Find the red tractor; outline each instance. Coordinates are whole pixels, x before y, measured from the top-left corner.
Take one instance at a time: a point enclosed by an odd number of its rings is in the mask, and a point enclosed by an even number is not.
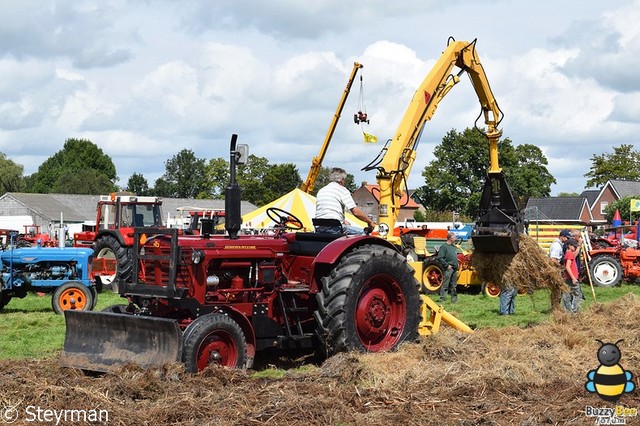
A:
[[[277,208],[269,208],[266,213],[277,225],[275,235],[240,235],[240,189],[235,178],[236,164],[246,158],[246,148],[237,146],[235,134],[231,142],[231,179],[225,193],[225,234],[186,235],[175,228],[137,228],[133,229],[132,279],[121,281],[118,288],[126,303],[113,306],[101,313],[66,312],[66,335],[61,361],[63,365],[98,371],[110,371],[126,363],[153,366],[181,360],[192,373],[213,364],[229,367],[251,367],[256,353],[267,348],[290,350],[312,350],[323,356],[349,350],[377,352],[394,349],[404,342],[416,339],[418,335],[436,333],[442,320],[465,332],[471,330],[425,296],[421,298],[413,270],[397,248],[385,239],[370,235],[344,236],[322,233],[284,232],[301,228],[303,223],[292,214]]]
[[[631,247],[627,247],[618,245],[607,248],[595,248],[590,251],[589,271],[594,284],[605,287],[613,287],[621,284],[622,280],[631,281],[637,280],[640,276],[640,249]]]
[[[133,231],[135,227],[163,227],[161,206],[162,200],[156,197],[142,197],[131,195],[118,195],[113,193],[108,196],[101,196],[97,206],[96,224],[92,226],[85,226],[83,231],[74,235],[74,247],[91,247],[94,251],[93,271],[98,289],[105,287],[112,288],[116,293],[119,280],[130,280],[132,268],[131,257],[131,249],[133,245]]]

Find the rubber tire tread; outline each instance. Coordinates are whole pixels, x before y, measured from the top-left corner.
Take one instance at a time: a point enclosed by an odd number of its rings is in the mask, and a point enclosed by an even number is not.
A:
[[[407,317],[401,336],[391,349],[396,349],[401,342],[417,340],[418,335],[417,330],[420,319],[420,297],[418,291],[418,284],[413,274],[413,269],[408,266],[404,257],[391,248],[377,245],[363,245],[344,255],[331,273],[321,279],[321,289],[316,295],[318,310],[314,313],[317,323],[316,336],[320,339],[321,346],[319,356],[328,357],[340,352],[351,351],[366,351],[355,330],[355,307],[362,284],[372,275],[382,273],[392,274],[401,287],[405,297]]]
[[[55,289],[53,293],[51,302],[52,308],[56,314],[62,315],[64,311],[62,307],[59,302],[60,297],[63,292],[71,288],[76,288],[80,290],[83,294],[86,300],[85,306],[83,311],[87,311],[92,309],[93,301],[93,297],[89,288],[83,284],[78,282],[71,281],[63,284]]]
[[[235,365],[231,368],[244,368],[247,360],[247,347],[246,338],[241,328],[238,323],[228,316],[223,314],[216,313],[202,316],[197,319],[187,327],[183,334],[183,347],[182,358],[185,368],[189,372],[194,373],[198,372],[197,361],[197,351],[203,339],[217,329],[223,330],[229,333],[234,339],[238,349],[238,355]]]
[[[95,241],[94,246],[94,259],[102,249],[107,248],[111,250],[114,254],[117,262],[116,278],[116,282],[123,280],[126,282],[131,282],[132,269],[132,247],[123,247],[114,236],[106,234],[102,236]]]
[[[3,294],[0,290],[0,311],[2,311],[5,306],[9,303],[12,297],[13,296],[10,296],[5,293]]]
[[[602,287],[613,287],[621,285],[624,275],[623,269],[619,261],[615,257],[606,255],[597,255],[589,262],[590,272],[593,280],[596,285]],[[603,284],[599,283],[594,273],[595,271],[595,267],[599,264],[606,261],[614,265],[618,272],[616,280],[611,284]]]

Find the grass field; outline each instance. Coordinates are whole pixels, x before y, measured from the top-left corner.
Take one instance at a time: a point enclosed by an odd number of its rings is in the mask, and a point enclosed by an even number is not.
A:
[[[51,305],[51,295],[39,296],[31,294],[23,299],[12,299],[0,314],[0,359],[42,358],[57,354],[63,345],[65,329],[63,316],[54,314]],[[458,303],[445,302],[444,307],[473,328],[516,326],[522,327],[547,321],[550,317],[551,310],[549,292],[544,290],[540,290],[531,295],[518,296],[516,302],[516,314],[509,316],[498,316],[498,299],[479,294],[459,293]],[[596,302],[605,303],[619,298],[629,293],[634,293],[640,296],[640,285],[623,283],[622,287],[608,288],[595,287]],[[95,311],[123,301],[119,296],[109,292],[101,292]],[[594,302],[591,290],[588,285],[583,285],[583,290],[586,300],[583,301],[583,307],[587,307]]]

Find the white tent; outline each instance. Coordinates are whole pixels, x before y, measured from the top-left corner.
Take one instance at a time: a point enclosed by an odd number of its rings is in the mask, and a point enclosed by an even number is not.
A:
[[[315,215],[316,201],[315,197],[297,188],[274,201],[247,214],[243,215],[242,228],[255,229],[265,229],[273,227],[276,223],[267,216],[266,211],[269,207],[277,207],[296,216],[302,223],[304,228],[299,231],[308,232],[313,232],[314,228],[312,223],[312,219]],[[346,219],[350,224],[364,228],[367,224],[349,213],[345,214]]]

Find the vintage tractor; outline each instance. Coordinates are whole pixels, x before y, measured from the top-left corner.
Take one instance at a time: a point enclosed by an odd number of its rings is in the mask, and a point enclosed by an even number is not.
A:
[[[94,251],[94,279],[99,290],[105,287],[117,292],[117,283],[121,280],[129,280],[131,276],[132,265],[131,260],[131,248],[133,244],[133,227],[163,227],[161,210],[162,200],[157,197],[144,197],[132,195],[120,195],[113,193],[109,195],[101,196],[97,206],[96,225],[88,226],[81,232],[74,235],[74,247],[91,247]]]
[[[13,297],[24,298],[29,291],[44,293],[52,293],[52,308],[58,315],[67,310],[90,310],[94,308],[97,301],[97,293],[91,279],[91,261],[93,254],[92,249],[65,247],[44,247],[14,248],[11,244],[9,249],[0,253],[0,258],[2,266],[0,292],[0,311]]]
[[[611,287],[620,285],[623,279],[627,281],[634,281],[640,278],[640,249],[618,245],[606,248],[594,248],[589,251],[589,271],[593,281],[596,285],[604,287]]]
[[[235,134],[231,142],[231,178],[225,194],[225,234],[181,235],[177,229],[134,228],[133,280],[121,282],[119,290],[126,303],[108,308],[108,312],[65,312],[66,332],[64,348],[60,360],[63,365],[98,371],[109,371],[129,362],[148,367],[181,360],[189,371],[199,371],[211,364],[233,367],[250,367],[257,352],[267,348],[311,350],[323,356],[349,350],[378,352],[392,349],[423,334],[437,333],[441,320],[467,332],[471,330],[425,296],[421,298],[413,271],[396,247],[384,239],[370,235],[354,236],[284,231],[299,227],[302,222],[292,214],[273,207],[266,212],[278,225],[275,235],[240,235],[240,189],[235,179],[235,166],[246,157],[246,150],[236,144]]]

